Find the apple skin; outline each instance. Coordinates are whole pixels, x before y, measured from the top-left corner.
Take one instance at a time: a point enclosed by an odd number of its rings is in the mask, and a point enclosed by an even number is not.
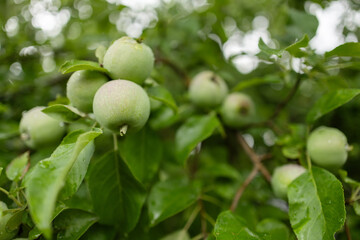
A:
[[[255,115],[255,106],[251,98],[247,95],[243,93],[236,92],[228,95],[224,101],[221,108],[221,115],[224,122],[227,126],[234,128],[238,128],[244,125],[251,123]]]
[[[325,168],[329,170],[335,170],[339,168],[344,165],[347,159],[348,153],[348,145],[346,137],[339,129],[322,126],[311,132],[307,141],[307,151],[312,161],[319,166]]]
[[[142,87],[132,81],[124,80],[113,80],[108,82],[99,88],[94,97],[93,106],[94,114],[97,121],[103,126],[113,131],[117,132],[127,124],[127,131],[131,132],[135,132],[139,130],[144,126],[148,119],[150,114],[150,101],[148,95]]]
[[[108,71],[111,78],[114,79],[124,79],[132,81],[140,85],[142,85],[146,78],[149,77],[154,65],[154,55],[151,49],[146,45],[142,43],[139,43],[135,40],[129,37],[122,37],[114,42],[108,49],[104,56],[104,60],[103,64],[104,68]]]
[[[14,230],[15,231],[8,232],[6,229],[6,224],[12,216],[12,214],[4,214],[4,210],[8,210],[7,206],[4,202],[0,201],[0,240],[13,240],[18,231],[18,229]]]
[[[96,92],[101,86],[107,82],[107,77],[97,71],[81,70],[82,71],[77,71],[72,74],[67,83],[67,87],[66,92],[67,96],[70,101],[71,105],[83,112],[88,113],[92,112],[93,99]]]
[[[228,93],[228,88],[226,82],[222,78],[211,71],[204,71],[197,74],[193,79],[190,84],[189,89],[189,97],[191,101],[197,106],[201,108],[209,109],[214,108],[219,106],[225,98]]]
[[[290,183],[306,171],[307,170],[303,167],[299,165],[293,164],[288,164],[275,168],[274,172],[272,176],[271,183],[272,188],[275,195],[276,196],[280,198],[285,199],[287,198],[287,190]]]
[[[24,113],[22,119],[21,119],[19,128],[22,140],[24,141],[25,145],[31,148],[36,149],[51,146],[56,144],[60,142],[65,132],[65,128],[63,123],[53,118],[42,112],[45,107],[36,107]]]

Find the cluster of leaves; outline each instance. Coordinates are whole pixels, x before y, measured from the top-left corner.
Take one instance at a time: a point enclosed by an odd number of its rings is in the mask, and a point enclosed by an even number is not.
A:
[[[105,129],[93,128],[94,120],[70,106],[64,95],[64,82],[70,72],[85,69],[106,72],[98,62],[70,60],[60,68],[65,77],[47,76],[58,80],[44,85],[28,80],[0,88],[1,93],[5,92],[0,109],[3,114],[0,138],[1,144],[0,174],[1,200],[7,203],[10,209],[4,212],[10,216],[6,222],[0,222],[0,230],[17,231],[17,237],[31,239],[239,239],[335,239],[350,239],[360,235],[360,183],[357,174],[360,166],[357,161],[360,151],[356,113],[359,109],[354,99],[360,92],[357,72],[360,43],[346,43],[322,55],[318,55],[309,46],[309,38],[314,36],[317,26],[316,18],[302,11],[303,3],[289,2],[290,6],[279,1],[264,1],[264,6],[246,1],[215,1],[206,11],[199,13],[188,13],[177,6],[159,12],[158,25],[144,33],[145,42],[154,49],[157,64],[151,76],[161,85],[146,87],[149,97],[161,102],[161,107],[152,112],[147,125],[139,132],[122,137],[114,136]],[[277,7],[282,13],[270,23],[271,32],[278,41],[278,48],[270,48],[260,39],[258,46],[261,51],[257,56],[263,61],[255,72],[247,75],[240,74],[230,60],[224,59],[219,45],[207,36],[211,33],[218,35],[221,42],[225,42],[228,37],[220,23],[228,16],[238,16],[240,8],[246,20],[265,8],[270,12]],[[257,115],[253,123],[237,130],[224,126],[216,108],[208,113],[193,106],[187,98],[187,88],[191,75],[205,69],[212,69],[225,79],[233,91],[242,91],[252,96],[256,103]],[[36,105],[43,105],[50,101],[44,112],[67,123],[69,132],[58,147],[29,152],[17,136],[19,113]],[[305,149],[307,134],[318,125],[337,127],[345,133],[353,147],[344,169],[333,173],[310,164]],[[289,186],[288,202],[275,197],[268,182],[273,168],[289,162],[297,162],[309,169]],[[65,45],[65,58],[92,59],[93,50],[76,53],[86,37]],[[33,64],[23,60],[24,78],[39,77],[39,66],[32,69]],[[100,36],[102,31],[114,32],[104,19],[104,29],[91,30]],[[290,64],[295,59],[300,60],[302,66],[295,72]],[[62,94],[54,101],[47,91]],[[22,91],[29,86],[36,91],[30,94]],[[211,13],[217,17],[219,21],[211,22]],[[111,11],[100,4],[99,11]],[[101,63],[101,47],[96,54]],[[19,101],[25,102],[22,108],[17,106]],[[239,26],[247,26],[237,19]]]

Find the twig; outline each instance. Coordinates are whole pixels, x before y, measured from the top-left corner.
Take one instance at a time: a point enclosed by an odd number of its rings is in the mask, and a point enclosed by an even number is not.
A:
[[[200,206],[197,205],[194,209],[185,225],[183,229],[183,230],[188,231],[188,230],[192,224],[198,214],[200,210]]]
[[[251,182],[254,179],[258,172],[258,167],[256,166],[255,165],[253,169],[244,182],[237,191],[231,205],[230,210],[234,212],[236,209],[239,201],[244,191]]]
[[[4,193],[12,200],[20,207],[21,207],[24,205],[20,202],[14,197],[6,190],[0,187],[0,191]]]
[[[268,121],[271,120],[275,119],[280,113],[287,105],[289,103],[296,93],[300,85],[301,81],[301,75],[299,74],[298,73],[296,81],[294,85],[287,96],[283,101],[278,104],[274,112],[271,116]]]
[[[347,240],[352,240],[349,227],[346,220],[345,221],[345,230],[347,238]]]
[[[185,85],[188,86],[190,82],[190,79],[185,71],[179,67],[174,63],[168,59],[166,58],[160,57],[156,57],[155,62],[158,63],[162,63],[168,66],[177,74],[183,79],[185,80]]]
[[[206,213],[204,209],[203,203],[201,199],[199,199],[198,202],[200,207],[201,219],[201,229],[203,237],[204,240],[206,240],[207,236],[207,226],[206,217]]]
[[[279,128],[275,125],[274,120],[281,112],[287,105],[292,99],[295,95],[300,85],[301,81],[301,75],[299,74],[298,73],[296,81],[289,93],[283,101],[278,104],[273,113],[267,120],[261,122],[253,123],[243,126],[242,129],[246,129],[254,127],[262,127],[266,126],[272,129],[275,133],[279,134],[283,134],[283,130]]]
[[[263,175],[268,182],[272,181],[271,180],[271,175],[261,162],[261,159],[247,143],[243,137],[239,132],[237,135],[237,138],[239,142],[248,156],[249,156],[254,165]]]

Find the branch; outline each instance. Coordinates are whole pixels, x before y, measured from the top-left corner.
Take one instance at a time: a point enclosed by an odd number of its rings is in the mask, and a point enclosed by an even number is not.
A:
[[[345,221],[345,230],[347,238],[347,240],[352,240],[349,227],[346,220]]]
[[[206,217],[205,219],[206,212],[205,212],[203,203],[201,199],[199,199],[198,202],[200,207],[201,223],[201,227],[202,235],[204,240],[206,239],[208,234],[207,233],[207,226]]]
[[[283,101],[278,104],[273,113],[267,120],[261,122],[253,123],[246,125],[240,129],[246,129],[254,127],[263,127],[265,126],[271,128],[274,132],[279,134],[283,133],[283,130],[279,128],[275,125],[274,120],[288,104],[292,99],[295,95],[300,85],[301,81],[301,75],[299,74],[298,73],[296,81],[289,93]]]
[[[236,210],[238,203],[243,193],[247,187],[255,177],[257,175],[258,171],[258,167],[255,166],[244,182],[237,191],[232,202],[230,209],[233,213]]]
[[[276,118],[280,113],[287,105],[292,99],[295,95],[300,85],[301,81],[301,75],[299,74],[297,74],[297,78],[295,83],[294,85],[287,96],[283,101],[278,104],[274,112],[271,116],[267,122]]]
[[[271,180],[271,175],[261,162],[261,157],[255,153],[253,149],[249,146],[243,137],[239,132],[237,135],[237,138],[240,144],[243,148],[246,153],[250,158],[256,168],[257,169],[261,172],[267,181],[270,182]]]
[[[185,80],[185,85],[188,86],[189,86],[190,82],[190,79],[186,72],[169,59],[161,57],[156,57],[155,62],[156,63],[162,63],[168,66],[178,75],[183,79]]]

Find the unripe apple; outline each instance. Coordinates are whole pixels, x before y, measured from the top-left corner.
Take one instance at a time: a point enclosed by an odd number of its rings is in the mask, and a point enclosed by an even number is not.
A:
[[[3,202],[0,201],[0,240],[12,240],[17,233],[18,231],[17,229],[11,232],[7,231],[6,226],[7,223],[12,216],[12,214],[8,213],[4,213],[5,210],[8,210],[7,205]]]
[[[222,118],[225,124],[230,127],[237,128],[249,123],[253,120],[255,113],[255,106],[252,100],[248,95],[242,93],[234,92],[236,93],[229,94],[224,101],[221,108],[221,112]]]
[[[42,112],[43,107],[36,107],[24,113],[20,122],[20,126],[19,127],[22,140],[23,140],[28,147],[36,149],[42,147],[51,146],[61,141],[62,137],[65,132],[65,128],[63,123],[49,116]]]
[[[225,82],[222,78],[211,71],[204,71],[197,74],[193,79],[190,84],[189,89],[189,97],[192,102],[197,106],[203,108],[213,108],[219,106],[222,102],[228,93],[228,88]]]
[[[287,164],[282,166],[275,168],[274,172],[272,176],[271,183],[274,193],[277,197],[285,199],[287,198],[287,190],[290,183],[306,171],[306,169],[299,165],[293,164]]]
[[[75,107],[79,110],[87,113],[92,112],[92,105],[94,96],[96,92],[101,86],[107,82],[107,77],[97,71],[81,70],[82,71],[77,71],[72,74],[67,83],[67,96],[70,101],[71,105]]]
[[[346,136],[342,132],[335,128],[321,126],[313,131],[310,135],[307,141],[307,151],[312,161],[321,167],[328,168],[326,169],[333,170],[339,168],[346,162],[348,153],[348,145]]]
[[[149,118],[150,110],[150,103],[148,95],[142,87],[135,83],[127,80],[114,80],[108,82],[101,87],[99,89],[96,93],[94,98],[93,105],[94,114],[97,121],[102,125],[114,131],[120,131],[120,135],[124,135],[128,129],[128,131],[138,131],[143,127]]]
[[[132,81],[141,85],[150,74],[153,68],[154,64],[154,56],[152,51],[146,44],[140,43],[133,39],[129,37],[122,37],[114,42],[108,49],[105,54],[103,64],[104,68],[108,70],[110,76],[114,79],[124,79]]]

